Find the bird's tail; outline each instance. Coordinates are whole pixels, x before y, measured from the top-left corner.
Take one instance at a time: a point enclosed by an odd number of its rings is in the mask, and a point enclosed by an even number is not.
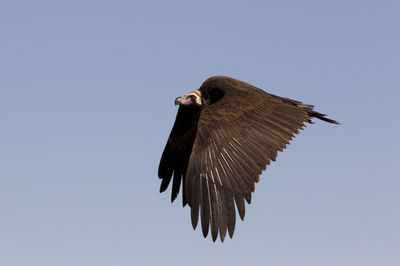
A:
[[[311,118],[313,118],[314,117],[327,122],[335,124],[340,124],[340,123],[334,120],[327,118],[326,115],[313,110],[314,106],[313,105],[303,104],[302,102],[283,97],[277,96],[272,94],[268,94],[286,103],[296,106],[300,107],[308,113],[309,117],[308,122],[311,123],[312,123]]]
[[[312,105],[305,105],[303,104],[299,106],[306,110],[310,118],[312,118],[314,117],[327,122],[335,124],[340,124],[340,123],[334,120],[330,119],[326,117],[326,114],[323,114],[313,110],[314,106]],[[309,121],[311,123],[312,123],[310,119]]]

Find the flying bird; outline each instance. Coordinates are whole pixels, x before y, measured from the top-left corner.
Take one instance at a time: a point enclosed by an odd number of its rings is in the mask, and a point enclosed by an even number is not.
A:
[[[260,89],[247,83],[233,78],[222,76],[216,76],[208,79],[202,84],[200,88],[183,96],[175,99],[175,105],[179,105],[177,116],[160,161],[158,175],[161,180],[160,192],[165,191],[172,180],[171,202],[175,201],[182,183],[182,193],[183,207],[187,204],[191,207],[191,218],[193,229],[197,226],[200,216],[203,235],[207,237],[210,227],[213,241],[217,240],[218,234],[223,243],[227,232],[232,239],[234,233],[236,218],[235,206],[240,217],[243,221],[245,214],[245,201],[250,205],[251,195],[262,172],[271,161],[275,161],[278,151],[283,151],[294,136],[308,123],[312,123],[310,118],[316,118],[334,124],[339,124],[322,114],[313,110],[313,106],[294,100],[267,93]]]

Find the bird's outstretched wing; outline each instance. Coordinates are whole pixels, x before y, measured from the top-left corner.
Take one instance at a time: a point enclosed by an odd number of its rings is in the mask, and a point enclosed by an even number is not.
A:
[[[245,214],[245,200],[250,203],[255,184],[259,180],[259,176],[270,162],[275,160],[278,151],[282,151],[293,137],[311,117],[312,106],[304,105],[300,102],[276,96],[263,91],[246,83],[235,80],[231,85],[221,86],[224,93],[223,98],[217,102],[208,106],[202,110],[198,123],[196,136],[190,158],[184,185],[188,203],[191,208],[191,216],[193,228],[196,228],[200,211],[203,234],[206,238],[210,226],[213,242],[217,237],[219,231],[221,242],[225,238],[227,230],[232,238],[235,226],[235,204],[242,221]]]
[[[182,179],[185,184],[185,177],[191,151],[194,143],[199,116],[199,110],[194,108],[188,108],[180,107],[178,111],[176,119],[161,158],[158,171],[158,175],[161,180],[160,193],[166,190],[173,176],[172,192],[171,195],[171,203],[175,200],[179,192]],[[186,204],[185,187],[183,186],[182,198],[184,207]]]

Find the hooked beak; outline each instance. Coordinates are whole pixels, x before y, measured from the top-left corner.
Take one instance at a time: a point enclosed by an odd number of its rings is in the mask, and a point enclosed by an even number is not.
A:
[[[177,97],[175,100],[175,105],[181,105],[182,103],[182,97]]]
[[[191,100],[187,99],[184,97],[177,97],[175,100],[175,105],[190,105],[192,103]]]

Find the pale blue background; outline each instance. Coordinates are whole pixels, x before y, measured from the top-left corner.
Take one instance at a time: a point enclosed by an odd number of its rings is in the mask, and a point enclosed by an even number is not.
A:
[[[86,265],[246,265],[274,265],[335,266],[400,265],[400,175],[398,171],[400,160],[399,90],[400,86],[400,1],[240,1],[93,1],[21,1],[1,0],[0,9],[0,265]],[[316,105],[316,109],[343,123],[339,127],[318,121],[303,131],[261,178],[251,205],[247,207],[245,222],[238,222],[233,240],[213,243],[191,228],[189,208],[181,208],[181,199],[170,205],[169,193],[159,194],[158,163],[177,110],[173,104],[175,97],[196,89],[207,77],[220,74],[232,76],[251,83],[270,92]]]

